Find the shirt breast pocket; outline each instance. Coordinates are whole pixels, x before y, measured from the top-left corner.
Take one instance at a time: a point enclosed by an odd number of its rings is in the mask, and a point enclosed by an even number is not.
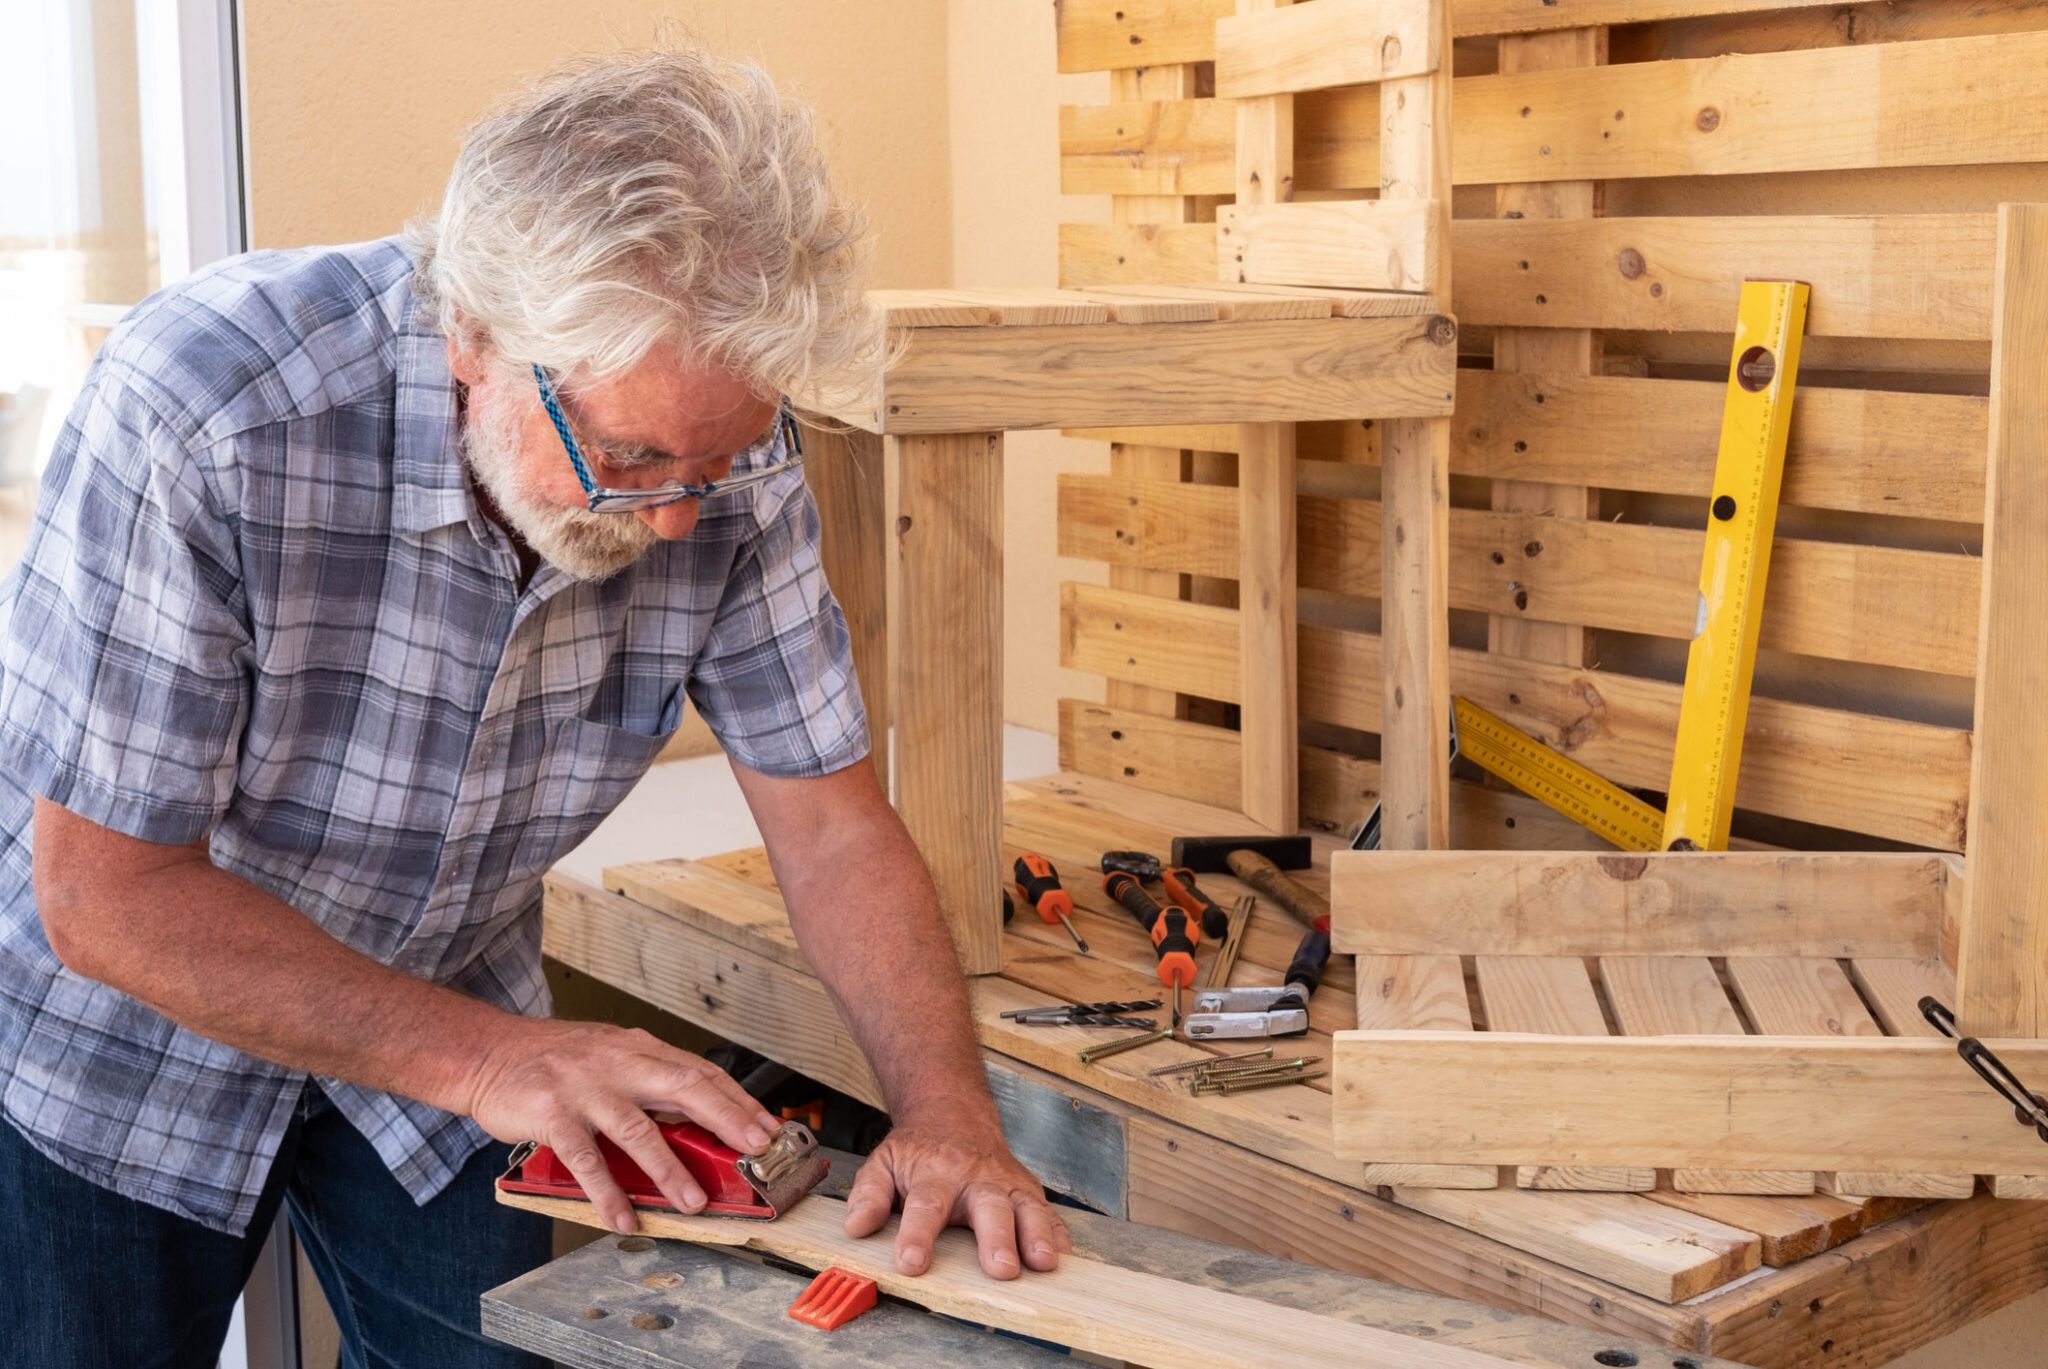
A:
[[[589,835],[634,788],[675,733],[676,724],[668,718],[668,729],[655,735],[574,717],[558,720],[551,729],[540,793],[522,845],[524,872],[533,876],[545,871]]]

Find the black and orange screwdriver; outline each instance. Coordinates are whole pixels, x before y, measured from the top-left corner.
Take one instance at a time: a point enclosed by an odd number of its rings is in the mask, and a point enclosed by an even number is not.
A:
[[[1056,921],[1063,924],[1082,954],[1088,954],[1088,946],[1075,929],[1071,921],[1074,906],[1071,896],[1063,890],[1056,870],[1047,858],[1035,852],[1025,852],[1014,861],[1013,873],[1017,888],[1025,903],[1036,911],[1044,922],[1049,925]]]
[[[1160,878],[1172,902],[1198,921],[1201,933],[1220,943],[1229,930],[1229,914],[1208,897],[1196,882],[1194,872],[1185,867],[1163,869]]]
[[[1174,989],[1173,1023],[1179,1026],[1181,990],[1193,984],[1196,972],[1195,952],[1200,926],[1190,924],[1188,913],[1177,905],[1160,905],[1143,887],[1137,877],[1119,869],[1104,877],[1105,892],[1128,910],[1153,942],[1157,958],[1157,972],[1160,982]]]

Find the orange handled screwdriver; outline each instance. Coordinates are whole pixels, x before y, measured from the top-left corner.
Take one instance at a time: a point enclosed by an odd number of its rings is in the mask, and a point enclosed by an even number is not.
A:
[[[1070,920],[1074,907],[1071,896],[1062,889],[1057,872],[1048,859],[1036,852],[1026,852],[1014,861],[1013,873],[1018,890],[1027,905],[1031,906],[1048,926],[1056,921],[1063,924],[1082,954],[1088,954],[1088,944],[1081,938]]]
[[[1219,942],[1226,935],[1229,925],[1229,914],[1207,896],[1197,885],[1193,871],[1185,867],[1164,869],[1160,877],[1172,902],[1195,919],[1200,931],[1191,931],[1191,939],[1198,943],[1202,933]]]
[[[1120,870],[1105,876],[1104,887],[1107,894],[1125,907],[1149,936],[1155,948],[1159,981],[1174,990],[1174,1021],[1177,1026],[1180,1016],[1180,990],[1193,983],[1196,974],[1195,947],[1200,928],[1190,929],[1189,914],[1178,906],[1161,906],[1133,875]]]

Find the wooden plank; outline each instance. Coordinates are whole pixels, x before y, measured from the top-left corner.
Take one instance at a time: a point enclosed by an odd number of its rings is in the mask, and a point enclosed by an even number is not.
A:
[[[1236,731],[1194,722],[1158,718],[1076,699],[1060,700],[1060,766],[1154,792],[1171,793],[1226,809],[1238,799],[1240,743]],[[1527,847],[1556,850],[1575,842],[1598,843],[1587,831],[1521,795],[1453,781],[1451,808],[1451,842],[1455,849],[1476,851],[1520,840]],[[1304,746],[1301,751],[1303,823],[1323,831],[1354,832],[1378,797],[1378,763],[1324,748]]]
[[[1461,221],[1453,237],[1461,271],[1453,308],[1466,324],[1727,332],[1745,276],[1802,279],[1814,286],[1808,333],[1812,336],[1980,339],[1989,335],[1994,234],[1992,216],[1977,213],[1879,216],[1754,216]]]
[[[1453,474],[1557,483],[1566,476],[1598,487],[1700,496],[1711,492],[1725,382],[1465,371],[1460,375],[1452,454]],[[1841,389],[1802,384],[1794,411],[1782,500],[1789,505],[1975,523],[1983,517],[1983,470],[1973,455],[1983,449],[1988,429],[1988,403],[1980,397]],[[1952,454],[1952,460],[1928,461],[1930,449]]]
[[[1465,77],[1455,81],[1458,112],[1453,171],[1456,184],[1724,175],[2037,162],[2048,158],[2048,104],[2032,77],[2048,59],[2048,33],[2034,32],[1622,64],[1587,72],[1559,71]],[[1128,107],[1063,107],[1061,114],[1061,187],[1065,193],[1228,194],[1232,128],[1225,102],[1195,100],[1133,113]],[[1302,96],[1298,189],[1369,188],[1379,152],[1377,125],[1364,110],[1373,90],[1351,86]]]
[[[1436,208],[1427,202],[1352,200],[1270,205],[1227,205],[1217,209],[1216,234],[1219,274],[1227,281],[1264,285],[1285,285],[1421,292],[1431,290],[1440,270],[1432,228],[1437,218]],[[1301,8],[1317,9],[1325,0]]]
[[[1590,1274],[1663,1301],[1678,1302],[1713,1289],[1760,1264],[1760,1242],[1754,1234],[1656,1204],[1633,1194],[1542,1192],[1508,1188],[1480,1192],[1421,1188],[1395,1190],[1396,1202],[1547,1258],[1563,1258]],[[1338,1146],[1347,1145],[1346,1118],[1339,1116]],[[1340,1062],[1352,1054],[1348,1045],[1339,1045]],[[1492,1033],[1471,1033],[1473,1041],[1486,1041]],[[1401,1033],[1379,1033],[1363,1039],[1381,1039]],[[1344,1033],[1339,1042],[1359,1034]]]
[[[1698,568],[1705,533],[1694,529],[1586,520],[1569,497],[1553,511],[1450,510],[1448,588],[1451,608],[1490,613],[1514,623],[1586,625],[1689,641],[1696,617]],[[1973,555],[1783,537],[1774,543],[1773,558],[1785,572],[1764,610],[1760,641],[1769,650],[1964,677],[1974,672],[1981,564]],[[1059,484],[1061,554],[1123,565],[1227,575],[1238,542],[1234,505],[1211,489],[1063,474]],[[1380,596],[1382,506],[1372,501],[1308,497],[1299,506],[1301,585],[1369,598]]]
[[[1825,956],[1932,957],[1937,954],[1945,868],[1933,854],[1725,852],[1707,858],[1675,853],[1500,853],[1339,852],[1331,859],[1333,943],[1338,951],[1386,954],[1441,953],[1490,956]]]
[[[1536,374],[1461,369],[1452,450],[1453,475],[1698,496],[1711,492],[1725,382]],[[1969,523],[1981,522],[1983,506],[1982,452],[1988,435],[1988,400],[1976,396],[1845,389],[1803,382],[1792,424],[1783,503],[1808,507]],[[1377,446],[1357,424],[1302,424],[1299,449],[1305,459],[1378,464]],[[1234,427],[1181,425],[1160,429],[1069,429],[1068,436],[1233,451]],[[1926,461],[1928,449],[1952,453],[1954,460]],[[1645,450],[1660,454],[1655,462],[1640,459]]]
[[[902,328],[968,326],[983,326],[993,322],[993,311],[987,306],[933,290],[879,289],[868,292],[868,304],[882,313],[886,326],[893,329]]]
[[[1984,553],[1985,569],[1975,715],[1976,738],[1970,791],[1967,899],[1958,960],[1958,1025],[1965,1034],[2039,1037],[2048,1033],[2048,854],[2040,835],[2048,804],[2048,730],[2039,714],[2048,693],[2048,663],[2026,629],[2048,611],[2048,388],[2041,384],[2040,359],[2048,347],[2048,206],[2007,206],[2000,211],[1998,239],[1999,283],[1993,369]]]
[[[1236,575],[1240,608],[1241,807],[1253,824],[1290,834],[1299,826],[1299,723],[1297,687],[1296,456],[1292,423],[1248,423],[1239,425],[1236,510],[1240,523]],[[1275,94],[1236,101],[1237,131],[1234,187],[1237,203],[1250,213],[1283,207],[1293,191],[1294,105],[1291,95]],[[1289,0],[1238,0],[1239,23],[1256,27],[1285,19]]]
[[[1293,424],[1256,424],[1241,428],[1237,495],[1242,527],[1236,576],[1239,587],[1242,771],[1241,809],[1256,825],[1289,835],[1299,827],[1299,721],[1297,679],[1296,465]]]
[[[1603,1036],[1609,1031],[1583,961],[1575,956],[1481,955],[1476,960],[1477,981],[1485,1009],[1488,1030]],[[1656,1170],[1646,1167],[1520,1166],[1515,1178],[1519,1188],[1585,1191],[1644,1191],[1656,1186]],[[1420,853],[1382,852],[1389,856],[1412,856]]]
[[[1917,958],[1894,958],[1859,956],[1850,965],[1850,973],[1872,1012],[1888,1036],[1939,1038],[1940,1032],[1919,1013],[1918,1002],[1923,996],[1932,996],[1952,1008],[1955,1001],[1955,976],[1943,962],[1932,956]]]
[[[1441,849],[1448,843],[1448,702],[1451,680],[1449,652],[1449,422],[1390,416],[1382,431],[1381,631],[1384,645],[1381,675],[1382,846],[1388,849]],[[1379,88],[1380,200],[1415,200],[1434,206],[1436,218],[1429,231],[1440,245],[1451,241],[1452,79],[1446,69],[1439,74],[1384,81]],[[1444,252],[1431,288],[1441,296],[1453,296],[1451,260]],[[1440,51],[1451,51],[1447,12],[1436,15]]]
[[[1059,72],[1109,70],[1171,62],[1204,62],[1217,58],[1216,21],[1234,13],[1233,0],[1063,0],[1056,6]],[[1458,37],[1513,33],[1782,9],[1835,7],[1839,0],[1561,0],[1449,0],[1453,33]]]
[[[803,439],[807,456],[804,471],[820,515],[820,561],[847,622],[855,670],[873,744],[871,757],[884,793],[890,793],[890,684],[887,651],[887,558],[889,554],[884,456],[879,438],[837,425],[818,427],[806,424]]]
[[[1390,4],[1380,0],[1319,0],[1317,4],[1248,12],[1242,3],[1236,15],[1219,19],[1215,29],[1216,95],[1232,99],[1293,93],[1433,74],[1446,63],[1448,34],[1440,12],[1448,0],[1408,0]]]
[[[638,1228],[643,1235],[752,1250],[812,1269],[834,1267],[874,1280],[882,1292],[945,1315],[1115,1358],[1239,1369],[1286,1365],[1313,1366],[1360,1359],[1394,1369],[1509,1369],[1510,1362],[1496,1356],[1286,1308],[1212,1289],[1196,1289],[1072,1253],[1056,1269],[1005,1283],[992,1282],[980,1270],[974,1233],[958,1227],[941,1232],[922,1275],[905,1275],[896,1268],[893,1250],[897,1222],[865,1240],[846,1236],[844,1202],[814,1194],[771,1222],[742,1222],[663,1211],[640,1211]],[[562,1220],[602,1226],[592,1204],[501,1192],[499,1201]]]
[[[1850,1240],[1864,1228],[1863,1206],[1823,1194],[1773,1197],[1684,1193],[1662,1188],[1647,1194],[1653,1201],[1755,1233],[1760,1239],[1762,1264],[1775,1268],[1795,1263]]]
[[[867,430],[903,434],[1157,422],[1272,421],[1374,414],[1450,412],[1456,328],[1439,315],[1380,319],[913,330],[876,392],[833,407],[835,415]]]
[[[1740,804],[1746,808],[1942,849],[1959,848],[1969,760],[1968,732],[1759,697],[1752,702]],[[1677,686],[1620,673],[1501,661],[1486,652],[1451,652],[1453,688],[1624,787],[1655,787],[1666,781],[1677,716]],[[1237,689],[1238,649],[1234,614],[1207,606],[1166,604],[1091,586],[1062,586],[1062,664],[1101,675],[1176,688],[1231,702]],[[1302,717],[1371,732],[1380,727],[1380,640],[1368,634],[1304,626],[1299,635]],[[1864,783],[1871,772],[1889,777],[1883,786]]]
[[[1391,1029],[1471,1030],[1472,1018],[1462,966],[1456,956],[1424,955],[1395,957],[1365,956],[1356,960],[1356,1026]],[[1364,1182],[1379,1184],[1411,1184],[1429,1187],[1492,1189],[1499,1178],[1492,1166],[1458,1166],[1415,1163],[1391,1164],[1367,1163]]]
[[[1333,302],[1328,296],[1304,292],[1282,294],[1224,281],[1196,284],[1166,285],[1138,285],[1107,287],[1136,298],[1197,299],[1207,303],[1221,320],[1232,321],[1254,321],[1278,319],[1319,319],[1333,315]],[[1235,440],[1234,433],[1218,447],[1204,447],[1208,450],[1230,450]],[[1077,436],[1090,430],[1069,430],[1067,436]]]
[[[1795,1369],[1826,1363],[1879,1365],[1949,1334],[2048,1283],[2048,1267],[2039,1256],[2048,1237],[2048,1205],[1998,1202],[1982,1196],[1969,1202],[1938,1204],[1868,1231],[1848,1246],[1724,1290],[1694,1305],[1707,1324],[1696,1346],[1752,1363]]]
[[[1885,1034],[1864,1005],[1856,989],[1834,958],[1764,957],[1731,954],[1726,964],[1730,983],[1752,1026],[1760,1035],[1807,1036],[1830,1035],[1883,1038]],[[1940,1198],[1968,1198],[1976,1189],[1974,1174],[1836,1171],[1816,1176],[1821,1190],[1845,1195]]]
[[[1166,224],[1062,224],[1058,226],[1059,278],[1062,285],[1081,287],[1113,285],[1125,287],[1166,282],[1185,284],[1212,282],[1216,272],[1216,233],[1214,223]]]
[[[1602,957],[1599,970],[1618,1024],[1629,1037],[1693,1036],[1699,1033],[1740,1037],[1745,1031],[1711,963],[1702,957]],[[1733,1168],[1711,1163],[1672,1164],[1672,1187],[1681,1191],[1745,1194],[1811,1194],[1817,1182],[1812,1172],[1796,1169]]]
[[[1764,173],[2040,161],[2048,155],[2048,102],[2034,76],[2048,60],[2048,32],[1722,56],[1709,59],[1622,64],[1593,71],[1470,77],[1458,83],[1457,175],[1461,183]]]
[[[1068,73],[1214,60],[1216,20],[1235,13],[1235,0],[1062,0],[1055,6],[1058,71]]]
[[[1000,967],[1001,812],[1002,440],[1000,433],[983,432],[892,438],[896,574],[891,576],[892,694],[896,709],[896,807],[929,866],[964,972],[994,974]]]
[[[1969,1168],[2020,1170],[2039,1161],[2040,1140],[2012,1122],[2011,1108],[1958,1063],[1947,1044],[1906,1038],[1618,1037],[1595,1039],[1485,1033],[1345,1032],[1336,1034],[1336,1152],[1341,1156],[1449,1160],[1472,1163],[1640,1164],[1717,1168],[1751,1165],[1786,1169],[1948,1171]],[[1987,1043],[2024,1076],[2048,1066],[2048,1049],[2029,1039]],[[1699,1099],[1714,1099],[1711,1115],[1702,1116]]]

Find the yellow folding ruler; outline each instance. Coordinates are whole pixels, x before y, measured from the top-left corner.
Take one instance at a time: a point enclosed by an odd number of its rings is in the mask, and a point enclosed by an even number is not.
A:
[[[1511,785],[1625,850],[1648,852],[1660,850],[1665,817],[1656,808],[1464,698],[1453,698],[1453,751]]]
[[[1695,629],[1690,648],[1660,845],[1665,849],[1727,850],[1739,765],[1755,663],[1764,592],[1779,501],[1809,287],[1799,282],[1750,280],[1743,283],[1706,537]]]

